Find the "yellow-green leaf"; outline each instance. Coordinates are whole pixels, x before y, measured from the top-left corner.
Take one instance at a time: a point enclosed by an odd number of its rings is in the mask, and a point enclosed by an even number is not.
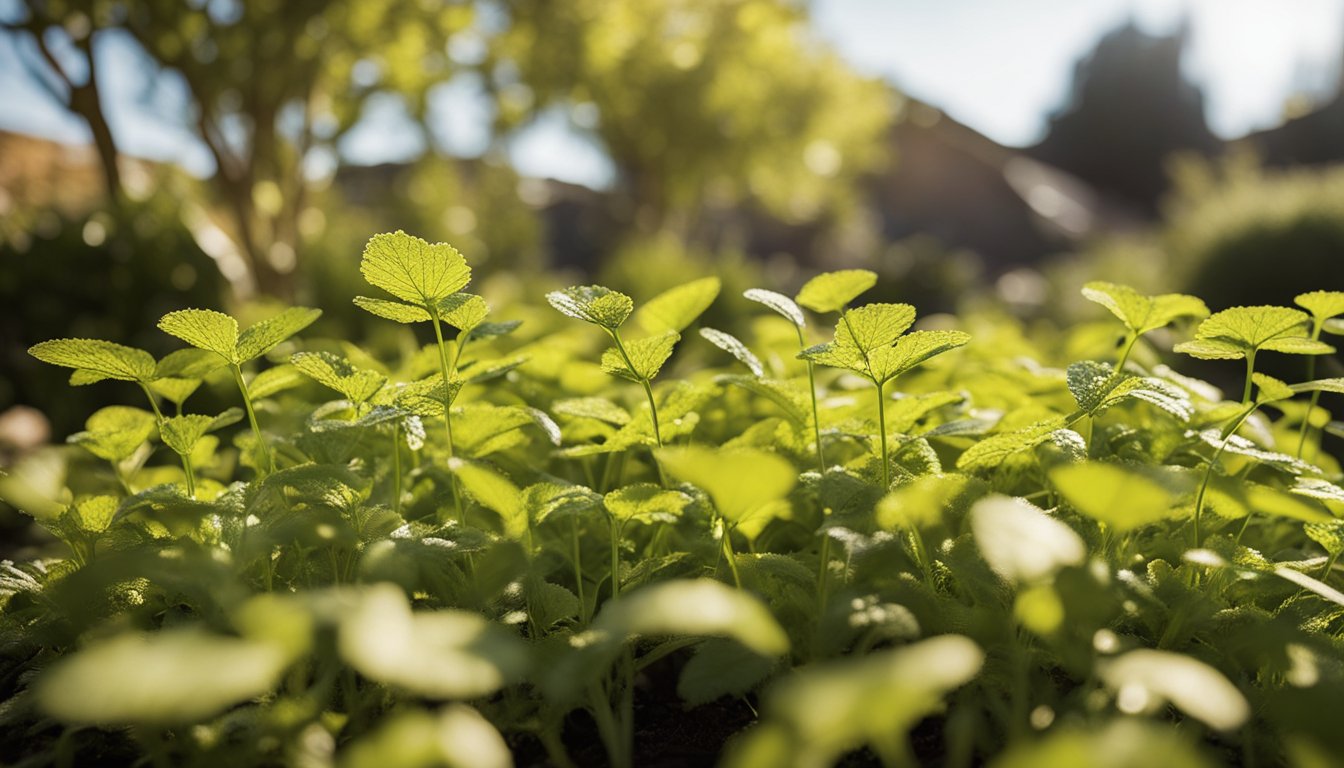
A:
[[[802,328],[805,324],[805,318],[801,309],[793,300],[786,296],[770,290],[753,288],[744,291],[743,296],[748,300],[762,304],[766,306],[790,321],[796,326]]]
[[[328,352],[320,352],[301,352],[293,355],[290,360],[298,370],[318,382],[340,393],[347,399],[356,403],[363,403],[379,391],[387,378],[375,371],[356,367],[345,357]]]
[[[80,445],[98,457],[113,462],[120,461],[132,455],[141,444],[148,440],[154,433],[157,419],[154,415],[141,409],[127,406],[107,406],[93,413],[85,422],[86,430],[72,435],[68,438],[69,442]]]
[[[764,376],[764,368],[761,362],[744,343],[731,334],[712,328],[705,327],[699,330],[700,335],[720,349],[729,353],[749,368],[756,377]]]
[[[787,635],[764,604],[751,594],[709,579],[670,581],[638,589],[608,603],[594,621],[592,629],[623,639],[640,636],[728,637],[763,656],[779,656],[788,652],[790,643]]]
[[[1100,675],[1103,681],[1121,697],[1120,705],[1125,711],[1155,713],[1162,711],[1168,701],[1179,709],[1217,730],[1230,731],[1243,725],[1251,716],[1251,709],[1243,694],[1218,670],[1189,656],[1172,652],[1141,648],[1126,653],[1100,665]]]
[[[1087,283],[1081,290],[1084,297],[1107,308],[1130,330],[1136,334],[1141,335],[1166,325],[1181,317],[1203,318],[1209,316],[1209,310],[1203,301],[1195,297],[1182,294],[1167,294],[1149,297],[1140,294],[1129,286],[1101,281]]]
[[[643,304],[635,314],[635,322],[648,334],[657,334],[669,331],[681,332],[699,317],[713,302],[720,292],[721,280],[712,276],[699,279],[677,286],[658,295]]]
[[[679,491],[664,489],[653,483],[637,483],[607,493],[603,503],[614,518],[622,522],[634,521],[649,524],[657,522],[674,523],[690,500],[687,495]]]
[[[551,306],[566,316],[601,326],[613,330],[621,326],[633,310],[633,302],[629,296],[599,285],[575,286],[548,293],[546,297]]]
[[[106,341],[90,339],[58,339],[40,343],[30,348],[28,353],[39,360],[54,365],[75,369],[86,372],[80,383],[85,384],[104,379],[146,382],[155,377],[155,362],[150,354],[142,350]]]
[[[303,307],[290,307],[272,317],[254,324],[239,335],[235,355],[236,362],[240,363],[249,361],[265,354],[290,337],[312,324],[322,314],[322,310]]]
[[[879,304],[865,305],[845,312],[837,323],[833,340],[838,346],[866,352],[891,345],[913,324],[916,314],[915,309],[907,304]]]
[[[195,629],[176,629],[151,634],[125,633],[98,641],[60,661],[39,677],[35,687],[39,708],[62,722],[108,725],[164,725],[192,723],[209,718],[234,705],[256,698],[273,689],[287,664],[286,654],[277,646],[243,639],[211,635]]]
[[[970,523],[977,547],[990,567],[1006,580],[1016,583],[1030,583],[1046,580],[1062,567],[1082,564],[1087,554],[1082,538],[1065,524],[1024,499],[995,494],[976,502],[970,510]]]
[[[405,303],[361,296],[357,296],[352,300],[355,305],[375,315],[386,319],[405,324],[420,322],[429,322],[431,317],[428,311],[422,307]]]
[[[386,768],[391,765],[400,768],[513,768],[514,763],[507,744],[492,724],[475,710],[463,704],[451,704],[434,714],[420,709],[406,709],[390,714],[371,732],[359,737],[340,753],[339,768]]]
[[[1334,350],[1327,345],[1306,338],[1306,327],[1310,321],[1309,315],[1299,310],[1275,306],[1240,306],[1221,311],[1205,319],[1196,330],[1196,339],[1176,346],[1175,351],[1206,359],[1235,359],[1263,348],[1292,354],[1327,354]]]
[[[634,381],[648,381],[654,378],[671,355],[680,335],[674,331],[669,331],[659,335],[622,343],[626,354],[622,354],[619,348],[613,346],[605,351],[601,359],[602,370],[607,373]]]
[[[660,449],[657,453],[658,460],[671,475],[701,488],[707,492],[721,515],[730,522],[738,522],[746,519],[764,507],[785,498],[796,484],[797,472],[790,462],[777,454],[754,448],[718,449],[691,446]]]
[[[437,309],[440,319],[464,334],[470,333],[483,323],[489,313],[489,306],[483,298],[475,294],[459,293],[439,301],[437,305]]]
[[[1050,481],[1074,509],[1106,525],[1120,534],[1167,518],[1173,500],[1165,487],[1141,473],[1112,464],[1096,462],[1058,466],[1049,472]]]
[[[230,363],[236,364],[241,362],[237,357],[239,330],[237,322],[230,316],[213,310],[187,309],[168,313],[161,318],[157,327],[197,348],[216,353]]]
[[[1319,290],[1301,294],[1295,297],[1294,303],[1308,311],[1315,322],[1322,323],[1327,320],[1344,314],[1344,292]]]
[[[214,421],[213,417],[196,414],[169,417],[159,424],[160,434],[165,444],[179,455],[190,455],[196,444],[206,433],[211,427]]]
[[[933,331],[915,331],[899,337],[893,346],[874,349],[868,353],[872,376],[879,383],[895,378],[940,354],[968,343],[971,337],[965,332],[953,330],[937,330]]]
[[[499,514],[504,524],[506,533],[512,538],[520,539],[527,530],[528,521],[522,493],[513,482],[482,463],[453,459],[449,466],[469,495],[483,506]]]
[[[795,299],[798,304],[820,313],[826,313],[839,311],[861,294],[876,285],[877,275],[873,271],[861,269],[851,269],[828,272],[817,275],[802,286]]]
[[[361,261],[360,270],[367,282],[404,301],[421,306],[428,307],[462,289],[471,281],[471,270],[464,258],[453,246],[445,243],[430,243],[399,230],[395,232],[375,235],[366,245]]]

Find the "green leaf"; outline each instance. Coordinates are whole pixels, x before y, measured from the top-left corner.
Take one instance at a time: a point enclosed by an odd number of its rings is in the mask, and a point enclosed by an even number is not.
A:
[[[109,528],[114,519],[121,500],[114,496],[106,495],[96,495],[79,500],[75,506],[75,521],[81,530],[90,533],[103,533]]]
[[[1082,296],[1107,308],[1131,331],[1139,336],[1165,326],[1181,317],[1203,318],[1209,316],[1209,310],[1203,301],[1195,297],[1182,294],[1167,294],[1149,297],[1140,294],[1129,286],[1099,281],[1086,283],[1082,290]]]
[[[1114,368],[1109,363],[1085,360],[1072,363],[1067,367],[1066,378],[1068,387],[1080,409],[1090,413],[1099,408],[1118,382],[1113,376]]]
[[[1333,351],[1330,346],[1305,338],[1305,328],[1310,319],[1305,313],[1291,308],[1274,306],[1240,306],[1221,311],[1205,319],[1196,330],[1196,339],[1176,346],[1175,351],[1206,359],[1236,359],[1263,348],[1295,354],[1325,354]]]
[[[764,367],[760,361],[745,344],[731,334],[715,329],[706,327],[699,330],[701,336],[722,350],[732,355],[750,369],[755,376],[760,377],[764,375]]]
[[[291,362],[298,370],[319,383],[340,393],[347,399],[355,403],[363,403],[375,395],[382,388],[387,378],[375,371],[355,367],[346,357],[324,352],[298,352],[291,357]]]
[[[434,699],[473,699],[487,696],[522,677],[528,665],[527,647],[516,635],[474,613],[456,610],[414,612],[401,588],[385,583],[366,588],[355,606],[343,612],[339,627],[338,646],[341,655],[355,670],[371,680]]]
[[[636,382],[652,380],[658,373],[671,354],[681,335],[674,331],[669,331],[660,335],[637,340],[624,342],[625,355],[616,347],[609,348],[602,354],[601,365],[603,372]],[[629,359],[627,364],[626,354]]]
[[[514,483],[484,464],[457,459],[452,459],[448,466],[458,478],[466,492],[481,505],[499,514],[504,524],[506,535],[520,540],[528,529],[528,519],[522,493]]]
[[[1097,462],[1057,466],[1049,472],[1050,481],[1074,509],[1104,524],[1117,533],[1123,533],[1167,518],[1172,502],[1171,494],[1162,485],[1139,473],[1113,464]]]
[[[1344,335],[1344,318],[1331,318],[1323,322],[1322,327],[1324,332],[1336,335]]]
[[[835,271],[819,274],[804,284],[794,299],[798,304],[819,313],[826,313],[839,311],[861,294],[873,287],[878,279],[876,273],[862,269],[852,269]]]
[[[322,314],[322,310],[302,307],[290,307],[272,317],[257,323],[242,332],[238,339],[235,357],[236,363],[243,363],[261,356],[272,350],[282,342],[312,324]]]
[[[619,600],[609,601],[593,622],[593,629],[623,640],[639,636],[727,637],[760,655],[770,657],[781,656],[789,651],[790,643],[787,635],[764,604],[751,594],[709,579],[666,581],[622,594]]]
[[[439,301],[437,307],[440,319],[464,334],[471,333],[483,322],[489,313],[489,306],[483,298],[474,294],[459,293]]]
[[[1302,383],[1291,385],[1290,389],[1296,393],[1317,391],[1344,394],[1344,377],[1320,379]]]
[[[190,455],[199,440],[209,431],[215,419],[209,416],[193,414],[165,418],[159,425],[160,434],[165,444],[179,455]]]
[[[1344,594],[1332,587],[1302,572],[1286,566],[1278,566],[1272,571],[1277,575],[1337,605],[1344,606]]]
[[[68,438],[69,442],[82,446],[98,457],[109,461],[116,462],[130,457],[141,445],[152,437],[155,431],[157,420],[153,414],[138,408],[126,406],[107,406],[93,413],[85,422],[86,430],[72,435]]]
[[[168,313],[160,319],[158,326],[161,330],[182,340],[195,347],[215,353],[231,364],[238,364],[237,349],[239,338],[238,323],[230,316],[213,310],[187,309]]]
[[[464,258],[453,246],[445,243],[432,244],[399,230],[393,233],[376,235],[366,244],[359,269],[367,282],[386,291],[401,300],[427,308],[465,287],[471,280],[471,270]]]
[[[361,296],[357,296],[352,300],[355,305],[379,317],[400,323],[407,324],[430,321],[431,317],[428,311],[420,306],[399,302]]]
[[[28,350],[29,354],[45,363],[87,372],[80,383],[90,383],[104,379],[145,382],[155,377],[155,362],[150,354],[142,350],[106,341],[90,339],[58,339],[39,343]]]
[[[837,323],[835,330],[835,342],[839,347],[866,352],[882,347],[889,347],[913,324],[916,314],[915,309],[907,304],[869,304],[845,312]]]
[[[1278,379],[1262,373],[1253,373],[1252,378],[1258,389],[1255,400],[1256,404],[1264,404],[1291,399],[1295,393],[1289,385]]]
[[[1241,692],[1216,669],[1191,657],[1172,652],[1148,649],[1136,649],[1100,664],[1100,676],[1109,688],[1120,693],[1120,707],[1127,712],[1161,713],[1168,702],[1214,729],[1227,732],[1237,728],[1248,720],[1251,714],[1250,706]]]
[[[1070,527],[1024,499],[993,494],[975,503],[970,510],[970,523],[977,547],[990,567],[1003,578],[1014,583],[1029,583],[1047,580],[1062,567],[1082,564],[1086,556],[1084,541]]]
[[[691,707],[715,700],[723,696],[745,694],[766,678],[775,665],[775,659],[758,654],[735,642],[715,638],[696,645],[694,655],[687,661],[678,680],[677,693]]]
[[[1086,765],[1092,768],[1143,768],[1159,765],[1169,768],[1213,768],[1214,763],[1204,758],[1186,734],[1166,724],[1130,718],[1111,719],[1092,729],[1086,729],[1076,724],[1053,729],[1040,740],[1018,742],[990,764],[992,768],[1075,768]]]
[[[957,469],[965,471],[985,470],[995,468],[1011,455],[1031,449],[1047,440],[1053,432],[1064,427],[1066,423],[1065,417],[1056,416],[1040,421],[1021,429],[993,435],[979,441],[962,453],[956,464]]]
[[[1344,292],[1319,290],[1301,294],[1295,297],[1294,303],[1308,311],[1315,322],[1320,323],[1344,314]]]
[[[1318,544],[1331,556],[1337,556],[1344,552],[1344,520],[1330,520],[1328,521],[1304,523],[1304,531],[1310,539]]]
[[[659,449],[657,459],[671,475],[701,488],[708,493],[720,514],[731,523],[739,523],[767,509],[774,511],[775,503],[784,499],[796,484],[797,472],[791,463],[777,454],[754,448],[716,449],[692,446]]]
[[[306,378],[291,364],[281,364],[264,370],[252,377],[248,384],[248,396],[255,401],[271,397],[281,392],[303,384]]]
[[[881,745],[881,754],[910,754],[905,735],[926,717],[942,712],[946,694],[972,680],[983,665],[985,654],[971,639],[958,635],[942,635],[899,647],[802,667],[766,690],[762,704],[763,725],[748,731],[735,754],[725,761],[726,768],[757,768],[764,765],[817,766],[840,764],[840,757],[864,745]],[[779,740],[779,745],[753,757],[752,739]]]
[[[41,709],[62,722],[134,726],[187,724],[207,719],[238,703],[254,699],[273,689],[287,665],[286,654],[279,647],[249,640],[210,635],[195,629],[176,629],[151,634],[125,633],[94,643],[59,662],[39,677],[34,689]]]
[[[790,321],[796,326],[800,328],[805,325],[805,317],[802,311],[794,301],[786,296],[770,290],[753,288],[744,291],[743,296],[748,300],[762,304],[766,306]]]
[[[545,298],[556,309],[566,316],[601,326],[610,330],[615,330],[627,319],[633,310],[633,302],[630,297],[602,286],[592,285],[588,286],[575,286],[548,293]]]
[[[652,524],[657,522],[674,523],[678,520],[683,510],[691,500],[689,496],[679,491],[664,489],[653,483],[637,483],[609,492],[602,502],[615,519],[623,523],[633,521],[645,524]]]
[[[869,351],[869,363],[874,379],[880,383],[896,378],[939,354],[964,345],[970,341],[970,335],[961,331],[950,330],[914,331],[898,338],[893,346]]]
[[[203,349],[193,348],[185,348],[171,352],[159,361],[155,368],[155,378],[202,379],[222,367],[225,363],[219,355]]]
[[[584,397],[556,401],[552,406],[552,410],[558,414],[574,417],[594,419],[619,426],[627,424],[632,420],[628,411],[608,399],[599,397]]]
[[[512,768],[514,763],[507,744],[492,724],[475,710],[463,704],[452,704],[434,714],[417,708],[400,710],[379,720],[376,728],[358,738],[342,750],[338,764],[340,768],[385,768],[390,765],[399,768]]]
[[[711,276],[691,281],[668,290],[645,302],[634,315],[635,321],[645,332],[651,335],[672,331],[680,332],[697,319],[713,302],[720,292],[721,282],[719,278]]]
[[[891,491],[878,502],[875,512],[877,524],[887,530],[920,528],[938,524],[948,510],[957,508],[966,509],[972,501],[985,493],[986,487],[984,483],[966,475],[949,474],[945,475],[923,475]]]

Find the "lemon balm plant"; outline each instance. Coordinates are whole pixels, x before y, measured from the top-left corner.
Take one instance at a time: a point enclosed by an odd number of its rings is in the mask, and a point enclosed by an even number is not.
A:
[[[574,286],[545,296],[558,313],[511,305],[529,324],[492,322],[462,252],[399,232],[372,237],[361,270],[388,297],[355,300],[378,317],[434,331],[423,348],[405,330],[401,353],[313,335],[317,309],[291,308],[244,330],[226,314],[196,309],[168,314],[161,327],[190,346],[162,357],[107,341],[67,339],[35,344],[34,357],[72,369],[73,386],[118,379],[139,388],[150,408],[116,404],[93,413],[67,444],[25,456],[0,476],[0,494],[50,534],[37,548],[0,563],[0,760],[7,764],[642,765],[658,761],[746,768],[864,764],[1066,768],[1106,760],[1128,765],[1330,764],[1344,744],[1332,714],[1344,688],[1338,639],[1344,615],[1344,472],[1331,444],[1344,379],[1314,373],[1273,379],[1255,368],[1264,351],[1322,356],[1339,319],[1338,291],[1302,294],[1298,306],[1209,309],[1191,295],[1145,296],[1115,283],[1082,286],[1119,321],[1117,354],[1082,360],[1060,357],[1077,340],[1064,329],[1049,343],[970,315],[916,330],[912,305],[856,302],[876,281],[863,269],[820,274],[792,295],[755,288],[746,297],[780,314],[794,331],[725,321],[698,336],[729,355],[679,347],[721,291],[717,277],[695,279],[640,303],[603,286]],[[1239,400],[1179,371],[1181,354],[1244,361]],[[192,412],[198,387],[232,381],[243,403],[220,414]],[[813,345],[808,313],[826,318],[831,338]],[[600,328],[604,351],[590,345],[573,318]]]

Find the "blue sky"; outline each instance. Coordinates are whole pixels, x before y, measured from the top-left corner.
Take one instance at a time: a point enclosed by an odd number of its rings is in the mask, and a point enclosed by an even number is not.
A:
[[[1277,123],[1285,98],[1298,93],[1319,97],[1334,89],[1344,45],[1344,0],[813,0],[813,14],[819,34],[863,72],[882,77],[1002,143],[1025,146],[1041,138],[1049,114],[1063,102],[1075,64],[1105,32],[1130,19],[1151,32],[1168,31],[1188,17],[1193,37],[1184,67],[1188,76],[1204,87],[1209,121],[1216,132],[1228,138]],[[113,127],[127,152],[181,163],[200,173],[211,169],[207,154],[175,120],[171,87],[151,109],[145,107],[137,76],[110,77],[103,81]],[[611,168],[600,152],[559,114],[549,114],[511,143],[510,157],[522,173],[602,186],[610,181]],[[27,77],[12,38],[0,34],[0,91],[8,105],[0,113],[0,127],[76,142],[86,140],[82,125],[49,100]],[[479,86],[466,76],[440,88],[435,95],[436,139],[453,152],[472,156],[486,148],[488,115],[478,99]],[[370,110],[366,124],[348,136],[341,150],[357,162],[404,160],[419,150],[417,135],[399,121],[397,105],[389,101]],[[109,72],[136,72],[134,46],[111,38],[99,52]],[[0,17],[13,14],[18,0],[0,0]]]

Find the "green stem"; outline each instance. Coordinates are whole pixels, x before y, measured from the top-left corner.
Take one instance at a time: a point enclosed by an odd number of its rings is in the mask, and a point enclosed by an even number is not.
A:
[[[400,423],[394,421],[392,435],[393,469],[394,512],[400,516],[402,499],[402,468],[400,450]]]
[[[1320,576],[1319,579],[1322,583],[1326,583],[1336,561],[1339,556],[1340,552],[1335,552],[1330,555]]]
[[[196,495],[193,468],[189,454],[179,454],[183,467],[186,483],[186,489],[189,498],[195,499]]]
[[[1117,378],[1121,375],[1128,358],[1139,337],[1135,332],[1128,331],[1126,341],[1119,354],[1113,374],[1113,378]]]
[[[452,367],[449,363],[445,343],[440,324],[440,319],[436,307],[429,307],[432,324],[434,328],[439,355],[441,372],[444,384],[444,419],[447,455],[451,459],[454,455],[454,445],[451,421],[452,392],[449,383],[452,378]],[[453,499],[455,513],[459,524],[465,524],[464,512],[455,476],[450,475],[448,482]],[[456,352],[460,354],[460,347]]]
[[[1320,390],[1315,390],[1312,394],[1308,409],[1301,425],[1296,453],[1297,458],[1302,458],[1306,439],[1310,430],[1310,419],[1315,410],[1321,394]],[[1315,379],[1315,366],[1316,360],[1315,356],[1308,356],[1306,381],[1311,381]],[[1320,323],[1316,323],[1312,339],[1319,340]]]
[[[581,624],[586,625],[588,620],[581,555],[581,546],[577,516],[571,516],[571,528],[572,556],[577,595],[580,605],[580,618]]]
[[[1213,469],[1232,436],[1252,413],[1257,409],[1253,406],[1242,412],[1224,432],[1222,441],[1207,464],[1196,498],[1193,522],[1194,530],[1194,545],[1197,549],[1200,545],[1200,530],[1199,525],[1208,485],[1211,479]]]
[[[805,360],[808,374],[814,434],[819,471],[824,474],[826,469],[820,432],[814,365],[811,360]],[[807,349],[802,326],[796,326],[797,333],[801,351]]]
[[[663,445],[655,399],[650,380],[642,377],[639,380],[643,388],[649,405],[653,430],[657,447],[662,449]],[[608,329],[609,334],[613,340],[615,346],[631,373],[637,375],[635,367],[624,346],[618,329]],[[656,470],[662,487],[667,488],[669,484],[661,466],[655,454],[653,461]]]
[[[610,534],[611,578],[612,594],[611,598],[614,602],[619,596],[620,592],[619,570],[620,562],[619,548],[620,538],[620,528],[614,516],[609,515]]]
[[[825,612],[828,598],[829,567],[830,555],[830,538],[824,527],[825,517],[825,512],[823,509],[823,527],[821,531],[822,537],[818,578],[818,621],[820,622]]]
[[[275,472],[275,467],[273,457],[261,433],[247,386],[242,376],[240,367],[236,364],[231,364],[231,369],[236,383],[240,390],[251,428],[258,445],[258,450],[262,456],[267,473]]]
[[[731,529],[725,524],[721,540],[724,552],[724,556],[728,563],[735,585],[738,589],[742,589],[742,584],[739,571],[736,563],[735,554],[731,541]]]
[[[147,398],[159,423],[162,423],[165,419],[159,407],[156,399],[152,392],[144,382],[138,382],[140,386]]]
[[[885,417],[885,403],[884,382],[876,383],[879,424],[879,437],[881,448],[883,491],[886,492],[890,487],[889,448],[888,450]]]
[[[1255,350],[1251,350],[1246,355],[1246,373],[1243,391],[1242,404],[1247,406],[1250,402],[1251,398],[1255,358]]]

